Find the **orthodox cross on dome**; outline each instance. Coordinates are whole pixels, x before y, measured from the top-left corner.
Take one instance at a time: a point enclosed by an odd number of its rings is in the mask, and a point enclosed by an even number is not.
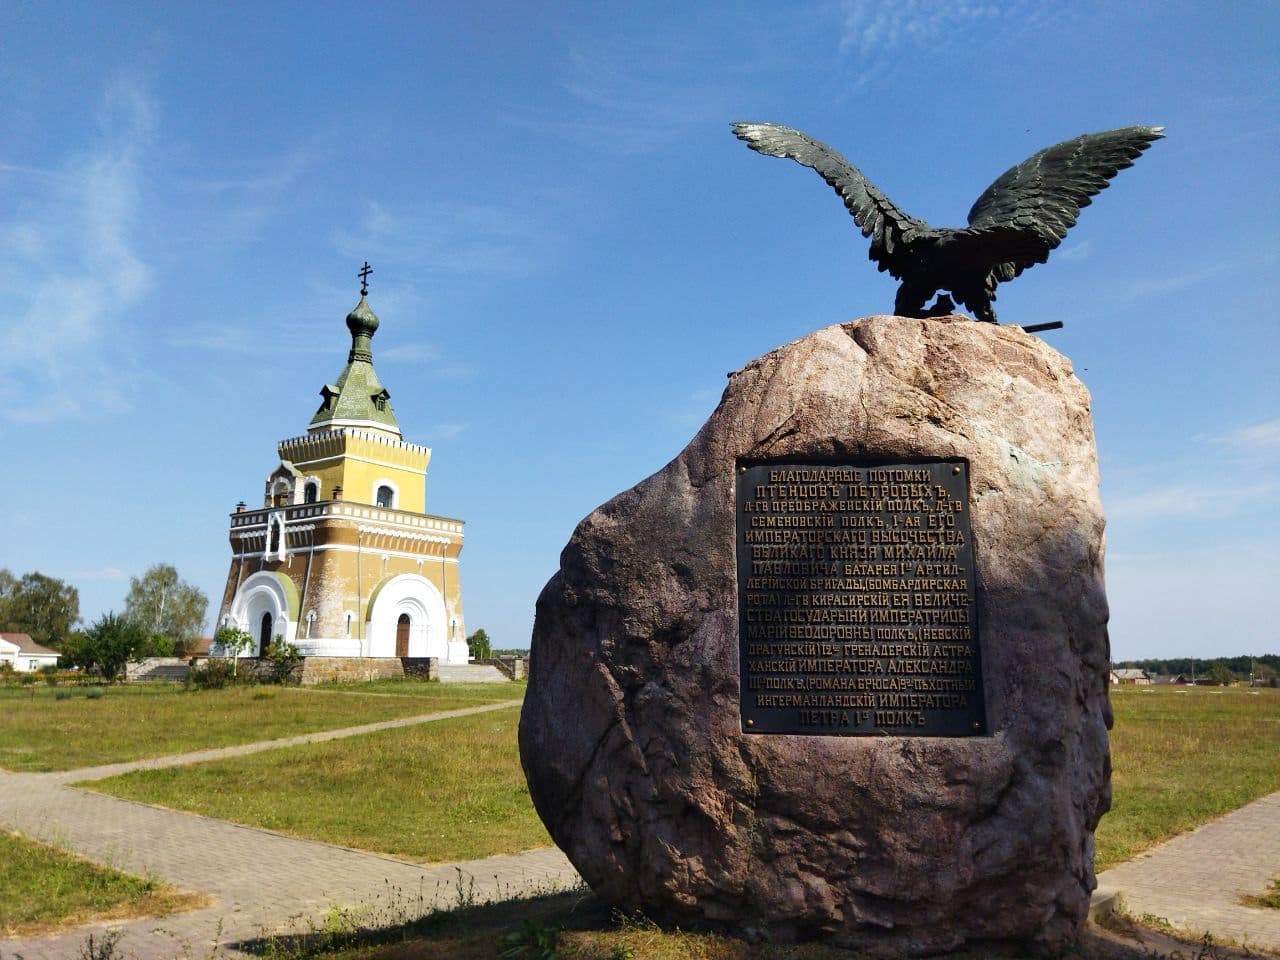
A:
[[[366,296],[368,292],[367,277],[373,272],[369,264],[366,259],[358,275],[361,279],[361,297]]]

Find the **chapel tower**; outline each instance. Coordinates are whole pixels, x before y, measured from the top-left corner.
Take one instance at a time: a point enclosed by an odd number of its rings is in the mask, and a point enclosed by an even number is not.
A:
[[[262,509],[246,509],[242,502],[231,516],[230,541],[233,554],[218,623],[246,630],[255,640],[249,654],[260,654],[276,635],[294,643],[304,656],[365,657],[437,657],[442,664],[466,663],[468,655],[458,572],[464,522],[426,513],[426,473],[432,451],[403,439],[388,393],[373,368],[371,342],[380,322],[367,303],[367,285],[362,285],[361,299],[345,320],[352,339],[346,365],[335,382],[321,387],[322,401],[304,435],[283,440],[278,445],[279,464],[266,477]]]

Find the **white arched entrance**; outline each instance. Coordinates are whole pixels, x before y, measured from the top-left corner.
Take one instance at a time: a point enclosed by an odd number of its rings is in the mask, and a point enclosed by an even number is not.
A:
[[[382,583],[372,598],[366,627],[367,655],[374,657],[391,657],[402,655],[413,657],[437,657],[442,662],[448,662],[445,604],[440,592],[431,582],[416,574],[401,574]],[[402,649],[407,647],[407,653],[397,653],[397,636],[399,635]]]
[[[247,578],[237,590],[231,609],[231,617],[236,626],[250,634],[254,641],[246,653],[250,656],[261,655],[265,648],[263,641],[264,633],[268,644],[277,635],[292,640],[296,626],[290,619],[290,598],[279,576],[271,572],[261,571]]]

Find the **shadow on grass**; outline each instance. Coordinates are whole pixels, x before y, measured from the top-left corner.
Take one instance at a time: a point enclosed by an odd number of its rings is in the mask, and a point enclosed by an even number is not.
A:
[[[346,960],[552,960],[563,957],[578,960],[861,960],[863,953],[815,943],[779,944],[770,942],[767,934],[754,942],[719,933],[665,929],[645,919],[623,916],[598,900],[585,888],[487,904],[467,903],[467,892],[459,885],[453,906],[439,908],[391,889],[371,907],[359,910],[332,909],[325,922],[294,933],[277,934],[225,945],[252,955],[281,960],[325,957]],[[1123,917],[1111,917],[1104,927],[1089,923],[1077,946],[1061,960],[1241,960],[1276,954],[1220,944],[1207,934],[1199,936],[1142,926]],[[943,960],[1047,960],[1043,955],[992,948],[974,948],[939,956]]]
[[[591,929],[609,924],[609,912],[584,887],[565,892],[552,892],[493,903],[474,903],[460,881],[452,896],[453,905],[440,907],[421,894],[407,898],[401,890],[390,888],[370,906],[354,909],[332,908],[323,922],[308,924],[306,928],[225,944],[232,949],[274,960],[302,960],[315,957],[414,957],[426,960],[471,960],[504,956],[543,956],[536,953],[499,953],[509,948],[500,943],[523,931],[533,939],[532,931],[550,931],[553,938],[560,930]]]

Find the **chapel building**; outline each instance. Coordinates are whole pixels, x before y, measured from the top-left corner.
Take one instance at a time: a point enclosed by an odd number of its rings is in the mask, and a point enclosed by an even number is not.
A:
[[[336,381],[321,388],[322,401],[304,435],[282,440],[278,446],[279,463],[266,478],[262,509],[247,509],[242,502],[230,519],[231,563],[218,623],[244,630],[254,639],[247,655],[260,655],[277,635],[295,645],[304,657],[435,657],[443,664],[466,664],[468,655],[459,577],[459,557],[463,543],[463,521],[426,512],[426,474],[432,450],[404,440],[386,390],[372,364],[371,340],[379,324],[362,291],[361,300],[345,320],[352,338],[347,363]]]

